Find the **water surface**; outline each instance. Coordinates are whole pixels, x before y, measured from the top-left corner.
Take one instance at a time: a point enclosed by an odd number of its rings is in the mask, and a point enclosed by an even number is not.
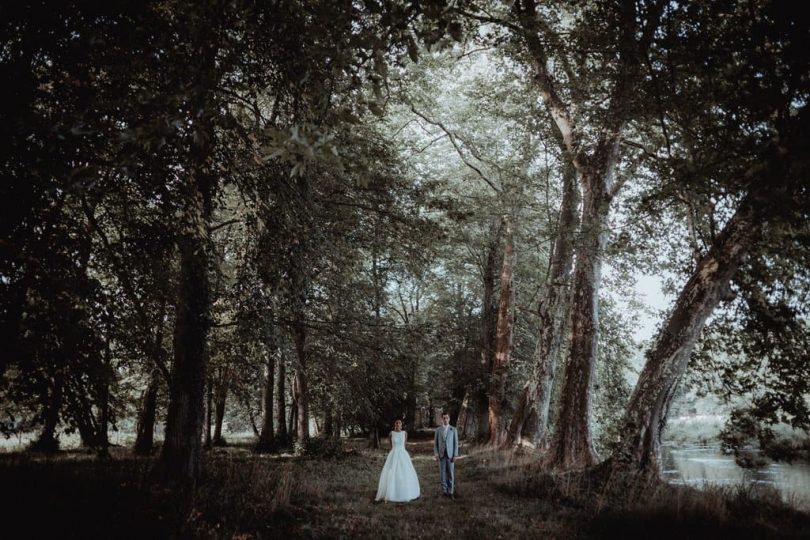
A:
[[[760,468],[749,469],[740,467],[731,455],[723,455],[718,447],[706,446],[686,446],[682,447],[664,446],[662,450],[662,474],[664,478],[673,483],[685,484],[700,487],[708,484],[715,485],[746,485],[750,484],[772,486],[780,492],[784,500],[804,510],[810,510],[810,464],[797,462],[791,463],[770,463]]]

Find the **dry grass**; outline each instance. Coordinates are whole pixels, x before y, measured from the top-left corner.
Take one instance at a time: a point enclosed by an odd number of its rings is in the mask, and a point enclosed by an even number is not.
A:
[[[99,462],[81,454],[68,454],[72,459],[36,459],[6,454],[0,460],[0,480],[7,488],[0,504],[8,517],[3,526],[9,526],[27,510],[46,511],[50,520],[28,523],[29,537],[132,538],[194,537],[199,538],[433,538],[439,533],[461,538],[572,538],[620,536],[627,538],[700,538],[732,533],[741,538],[798,537],[808,532],[808,516],[791,510],[773,493],[723,489],[698,490],[655,482],[641,484],[580,474],[552,474],[536,469],[537,455],[470,448],[457,464],[457,497],[455,501],[439,496],[438,469],[431,455],[431,440],[417,440],[407,445],[421,482],[422,498],[409,504],[379,503],[373,501],[386,450],[372,451],[363,448],[364,441],[351,441],[345,457],[327,460],[255,455],[246,446],[215,449],[206,456],[206,470],[190,500],[177,501],[172,494],[153,487],[148,480],[149,460],[131,458],[120,452],[111,461]]]

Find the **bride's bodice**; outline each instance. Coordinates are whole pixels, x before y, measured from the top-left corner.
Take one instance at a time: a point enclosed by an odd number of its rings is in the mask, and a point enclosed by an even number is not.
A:
[[[391,433],[392,449],[397,449],[405,447],[405,432],[403,431],[398,432],[392,431]]]

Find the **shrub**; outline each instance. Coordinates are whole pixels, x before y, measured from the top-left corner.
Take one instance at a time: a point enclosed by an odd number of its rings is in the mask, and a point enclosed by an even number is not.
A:
[[[341,439],[328,437],[314,437],[308,439],[303,443],[296,441],[295,446],[296,454],[308,457],[321,459],[328,458],[337,458],[343,456],[343,443]]]

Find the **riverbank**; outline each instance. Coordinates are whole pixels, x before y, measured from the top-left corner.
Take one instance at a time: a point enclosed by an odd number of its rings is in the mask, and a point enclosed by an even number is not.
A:
[[[152,460],[134,458],[115,448],[112,460],[100,461],[79,452],[66,452],[54,458],[15,453],[0,455],[0,480],[5,487],[0,504],[4,510],[3,531],[10,527],[27,532],[26,537],[137,538],[164,538],[177,531],[187,538],[425,538],[447,533],[464,538],[596,538],[621,536],[625,538],[696,538],[732,534],[737,538],[802,538],[810,534],[810,516],[783,504],[774,490],[715,488],[705,491],[662,483],[618,491],[577,475],[549,475],[534,468],[535,456],[482,449],[465,449],[466,457],[457,463],[458,496],[454,502],[440,496],[430,440],[417,440],[408,445],[421,482],[422,498],[410,504],[375,503],[373,499],[386,451],[363,450],[363,441],[349,441],[342,456],[333,460],[253,455],[246,445],[216,449],[206,454],[206,471],[190,499],[178,502],[171,493],[153,487],[148,480]],[[42,519],[29,520],[25,515],[42,515]]]

